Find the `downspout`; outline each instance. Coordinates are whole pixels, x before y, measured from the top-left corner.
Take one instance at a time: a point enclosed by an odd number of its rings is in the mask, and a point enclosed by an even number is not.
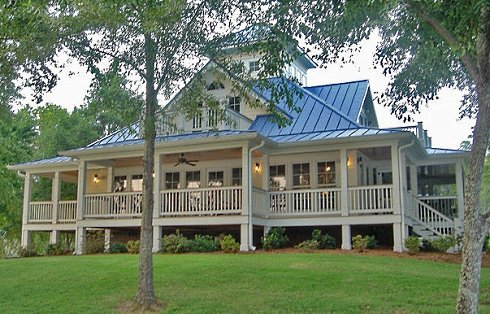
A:
[[[411,139],[413,140],[408,144],[399,147],[398,150],[398,165],[399,177],[398,175],[399,181],[399,196],[401,208],[400,207],[401,215],[401,222],[402,226],[401,231],[402,240],[406,238],[405,231],[405,206],[404,201],[403,184],[402,177],[401,160],[401,152],[402,150],[412,146],[415,144],[415,140]],[[402,249],[404,245],[402,242],[402,247]],[[411,180],[413,180],[412,177]]]
[[[260,144],[256,146],[249,149],[248,154],[248,159],[249,167],[248,167],[251,175],[249,176],[248,189],[248,226],[249,230],[248,233],[249,249],[253,251],[257,248],[253,245],[253,236],[252,213],[252,181],[253,176],[252,165],[252,152],[261,148],[265,145],[265,141],[263,139]]]

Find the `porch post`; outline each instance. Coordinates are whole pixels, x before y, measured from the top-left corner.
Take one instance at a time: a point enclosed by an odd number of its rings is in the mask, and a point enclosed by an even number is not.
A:
[[[342,242],[341,249],[344,250],[350,250],[352,249],[351,240],[351,225],[342,225]]]
[[[464,186],[463,179],[464,177],[463,172],[463,168],[461,162],[459,162],[455,164],[455,169],[457,196],[457,205],[458,217],[462,222],[464,218]]]
[[[50,233],[50,238],[49,243],[51,244],[55,244],[59,243],[60,239],[60,231],[58,230],[52,230]]]
[[[153,243],[152,252],[155,253],[159,251],[161,246],[160,242],[162,237],[162,227],[157,225],[155,220],[160,217],[161,207],[162,207],[160,195],[162,174],[161,173],[161,157],[159,153],[156,153],[154,160],[154,174],[155,172],[154,181],[154,197],[153,220]]]
[[[111,193],[112,192],[114,191],[114,168],[111,166],[110,165],[107,169],[107,192]]]
[[[55,224],[58,222],[58,217],[59,203],[61,191],[60,177],[60,173],[59,171],[55,171],[54,176],[52,183],[52,194],[51,199],[53,203],[53,208],[52,223]]]
[[[104,232],[104,250],[105,252],[109,252],[111,244],[111,238],[112,234],[111,233],[111,229],[105,229]]]
[[[397,143],[391,144],[391,148],[392,174],[392,183],[393,189],[392,198],[393,214],[401,214],[401,204],[400,200],[402,191],[402,186],[400,186],[400,181],[399,162],[398,147]]]
[[[77,255],[81,255],[85,253],[85,248],[86,232],[86,228],[82,227],[78,227],[76,228],[75,237],[75,254]]]
[[[245,216],[249,222],[249,215],[251,215],[251,207],[249,203],[249,189],[251,185],[251,179],[249,153],[249,146],[248,142],[242,145],[242,216]],[[240,233],[240,251],[249,251],[249,246],[248,223],[243,223],[245,224],[241,224]]]
[[[160,226],[153,226],[153,245],[152,252],[155,253],[159,252],[161,247],[161,241],[163,234],[162,229],[164,229]]]
[[[403,227],[401,223],[394,223],[393,226],[393,238],[394,242],[393,251],[396,252],[403,252],[404,242],[403,244],[404,241],[402,233],[403,231]]]
[[[411,193],[413,196],[417,196],[418,194],[418,185],[417,170],[417,166],[415,165],[410,165],[410,178],[411,188],[410,186]]]
[[[264,191],[268,191],[269,190],[270,162],[269,155],[264,153],[262,157],[262,166],[263,164],[262,171],[262,188]]]
[[[32,178],[30,172],[26,172],[24,179],[24,190],[23,209],[22,222],[21,245],[23,248],[28,247],[31,243],[31,231],[27,231],[26,228],[28,223],[29,217],[29,211],[31,196],[32,182]]]
[[[76,216],[77,221],[83,220],[85,209],[85,201],[86,185],[87,165],[87,161],[83,160],[80,160],[79,163],[78,179],[77,200],[77,218]]]
[[[340,204],[341,208],[341,216],[349,216],[349,209],[348,186],[348,167],[347,163],[348,163],[347,151],[344,147],[340,151],[340,172],[341,200]],[[349,245],[350,250],[350,234],[348,239]],[[341,229],[344,230],[344,224]],[[350,233],[350,225],[349,227],[349,235]]]

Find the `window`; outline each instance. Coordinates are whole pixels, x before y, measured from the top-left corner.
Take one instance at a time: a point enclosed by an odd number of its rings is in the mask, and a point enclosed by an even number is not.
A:
[[[139,175],[132,175],[131,178],[131,191],[142,191],[143,189],[143,175],[141,174],[137,174]]]
[[[124,192],[127,188],[127,177],[125,176],[115,176],[114,179],[114,192]]]
[[[225,88],[223,83],[222,83],[218,81],[214,81],[208,85],[207,88],[208,91],[214,90],[223,89]]]
[[[198,111],[193,119],[192,124],[192,128],[195,129],[201,129],[202,127],[202,103],[198,104]]]
[[[167,172],[165,176],[165,185],[166,189],[179,189],[180,187],[180,173],[178,172]]]
[[[310,185],[310,182],[309,163],[302,163],[300,164],[293,164],[293,186],[303,188],[301,187],[306,187]]]
[[[242,168],[233,168],[232,171],[232,183],[231,181],[232,186],[241,186],[242,184]]]
[[[240,97],[236,96],[234,97],[230,97],[229,99],[229,103],[228,107],[233,110],[237,112],[240,112]]]
[[[249,71],[251,72],[255,72],[260,70],[260,66],[259,61],[250,61],[249,64]]]
[[[217,126],[218,122],[218,114],[219,114],[218,110],[216,110],[210,109],[212,110],[208,110],[208,114],[207,127],[211,127],[213,128]]]
[[[317,166],[318,166],[317,172],[318,174],[318,185],[321,186],[332,186],[336,184],[335,162],[331,161],[327,162],[318,162]]]
[[[277,165],[273,166],[270,166],[270,174],[269,172],[270,181],[269,179],[270,190],[274,191],[275,190],[285,190],[286,186],[285,165]]]
[[[200,177],[200,171],[190,171],[186,172],[186,187],[189,188],[198,188],[201,186]]]
[[[208,186],[211,187],[219,187],[223,186],[223,181],[224,183],[223,177],[224,179],[223,171],[210,171],[208,174]]]

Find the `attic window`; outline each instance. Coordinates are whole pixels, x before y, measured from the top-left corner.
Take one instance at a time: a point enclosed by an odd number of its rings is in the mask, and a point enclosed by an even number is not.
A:
[[[236,96],[234,97],[230,97],[229,99],[229,103],[228,108],[233,110],[239,113],[240,111],[240,97]]]
[[[249,64],[249,71],[251,72],[255,72],[260,70],[260,66],[259,61],[250,61]]]
[[[216,81],[214,81],[208,85],[207,90],[209,91],[214,90],[223,89],[225,88],[223,83]]]

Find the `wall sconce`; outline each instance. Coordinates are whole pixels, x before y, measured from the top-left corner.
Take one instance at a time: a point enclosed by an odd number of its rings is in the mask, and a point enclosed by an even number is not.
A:
[[[255,163],[254,170],[256,174],[260,173],[261,171],[261,167],[259,163]]]
[[[351,159],[349,157],[347,160],[347,167],[351,167],[352,163]]]
[[[97,174],[95,174],[93,178],[93,181],[95,184],[99,183],[100,180],[99,179]]]

